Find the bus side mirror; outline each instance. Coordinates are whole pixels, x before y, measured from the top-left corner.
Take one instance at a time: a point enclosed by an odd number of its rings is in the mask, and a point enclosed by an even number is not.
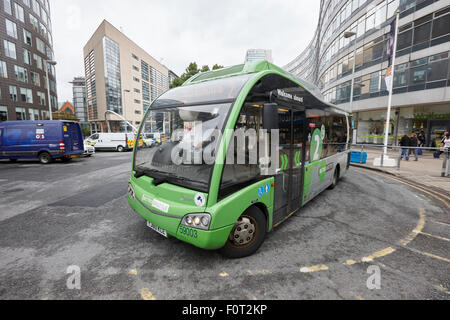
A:
[[[271,104],[265,104],[263,108],[263,129],[267,130],[269,133],[271,130],[275,130],[279,129],[279,120],[278,105],[273,103],[269,103]]]

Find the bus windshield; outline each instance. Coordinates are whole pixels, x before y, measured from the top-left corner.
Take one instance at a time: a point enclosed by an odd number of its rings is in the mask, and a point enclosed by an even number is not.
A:
[[[207,82],[175,89],[168,92],[155,101],[144,117],[140,130],[140,138],[149,135],[155,137],[151,142],[137,144],[135,151],[134,170],[137,176],[145,175],[155,179],[156,184],[166,182],[207,193],[209,189],[210,180],[222,134],[232,107],[242,88],[252,75],[246,75]]]

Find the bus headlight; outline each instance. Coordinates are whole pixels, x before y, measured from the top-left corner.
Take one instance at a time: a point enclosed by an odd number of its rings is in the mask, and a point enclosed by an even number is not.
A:
[[[129,182],[128,187],[128,194],[131,199],[136,200],[136,196],[133,188],[131,184]]]
[[[204,230],[209,230],[211,222],[211,218],[210,214],[200,213],[196,214],[191,214],[187,215],[183,218],[182,225],[193,228]]]

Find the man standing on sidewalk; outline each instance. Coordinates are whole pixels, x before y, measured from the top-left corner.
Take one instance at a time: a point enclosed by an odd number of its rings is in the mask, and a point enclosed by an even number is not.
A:
[[[409,149],[410,151],[409,156],[412,153],[415,157],[415,161],[418,161],[418,156],[417,149],[414,149],[418,147],[419,143],[419,141],[416,134],[413,133],[410,138],[410,147],[415,148],[413,149]]]
[[[408,148],[410,145],[410,139],[406,133],[402,138],[400,142],[400,146],[403,147],[402,150],[401,160],[403,160],[403,157],[405,157],[406,161],[409,161],[409,157]]]

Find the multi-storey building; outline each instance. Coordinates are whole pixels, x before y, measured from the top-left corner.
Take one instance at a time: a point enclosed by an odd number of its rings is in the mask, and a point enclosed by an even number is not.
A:
[[[121,131],[126,130],[122,118],[115,116],[111,111],[121,116],[136,127],[140,124],[143,114],[154,100],[169,89],[169,69],[156,60],[112,25],[104,20],[84,48],[88,120],[93,131],[107,131],[108,127],[104,117],[109,120],[111,131]]]
[[[272,50],[256,49],[249,49],[246,54],[245,63],[249,62],[266,60],[272,63],[273,63],[272,52]]]
[[[44,120],[50,117],[49,102],[53,112],[58,108],[54,66],[46,61],[53,61],[53,43],[49,1],[45,0],[0,0],[0,121],[29,120]],[[48,68],[50,88],[50,102],[48,98],[46,72]]]
[[[401,135],[414,132],[425,132],[428,145],[432,145],[434,140],[445,131],[450,129],[450,73],[449,64],[450,42],[450,0],[321,0],[321,8],[318,26],[312,42],[298,57],[288,64],[285,68],[296,76],[305,78],[319,86],[326,101],[336,104],[352,113],[358,135],[358,143],[383,143],[388,102],[388,93],[384,79],[388,65],[388,44],[391,25],[398,9],[400,13],[396,68],[394,80],[392,126],[389,130],[392,144]]]
[[[75,116],[79,119],[82,124],[87,124],[88,122],[87,112],[86,89],[86,82],[84,77],[75,77],[71,83],[73,90],[73,105],[75,112]]]

